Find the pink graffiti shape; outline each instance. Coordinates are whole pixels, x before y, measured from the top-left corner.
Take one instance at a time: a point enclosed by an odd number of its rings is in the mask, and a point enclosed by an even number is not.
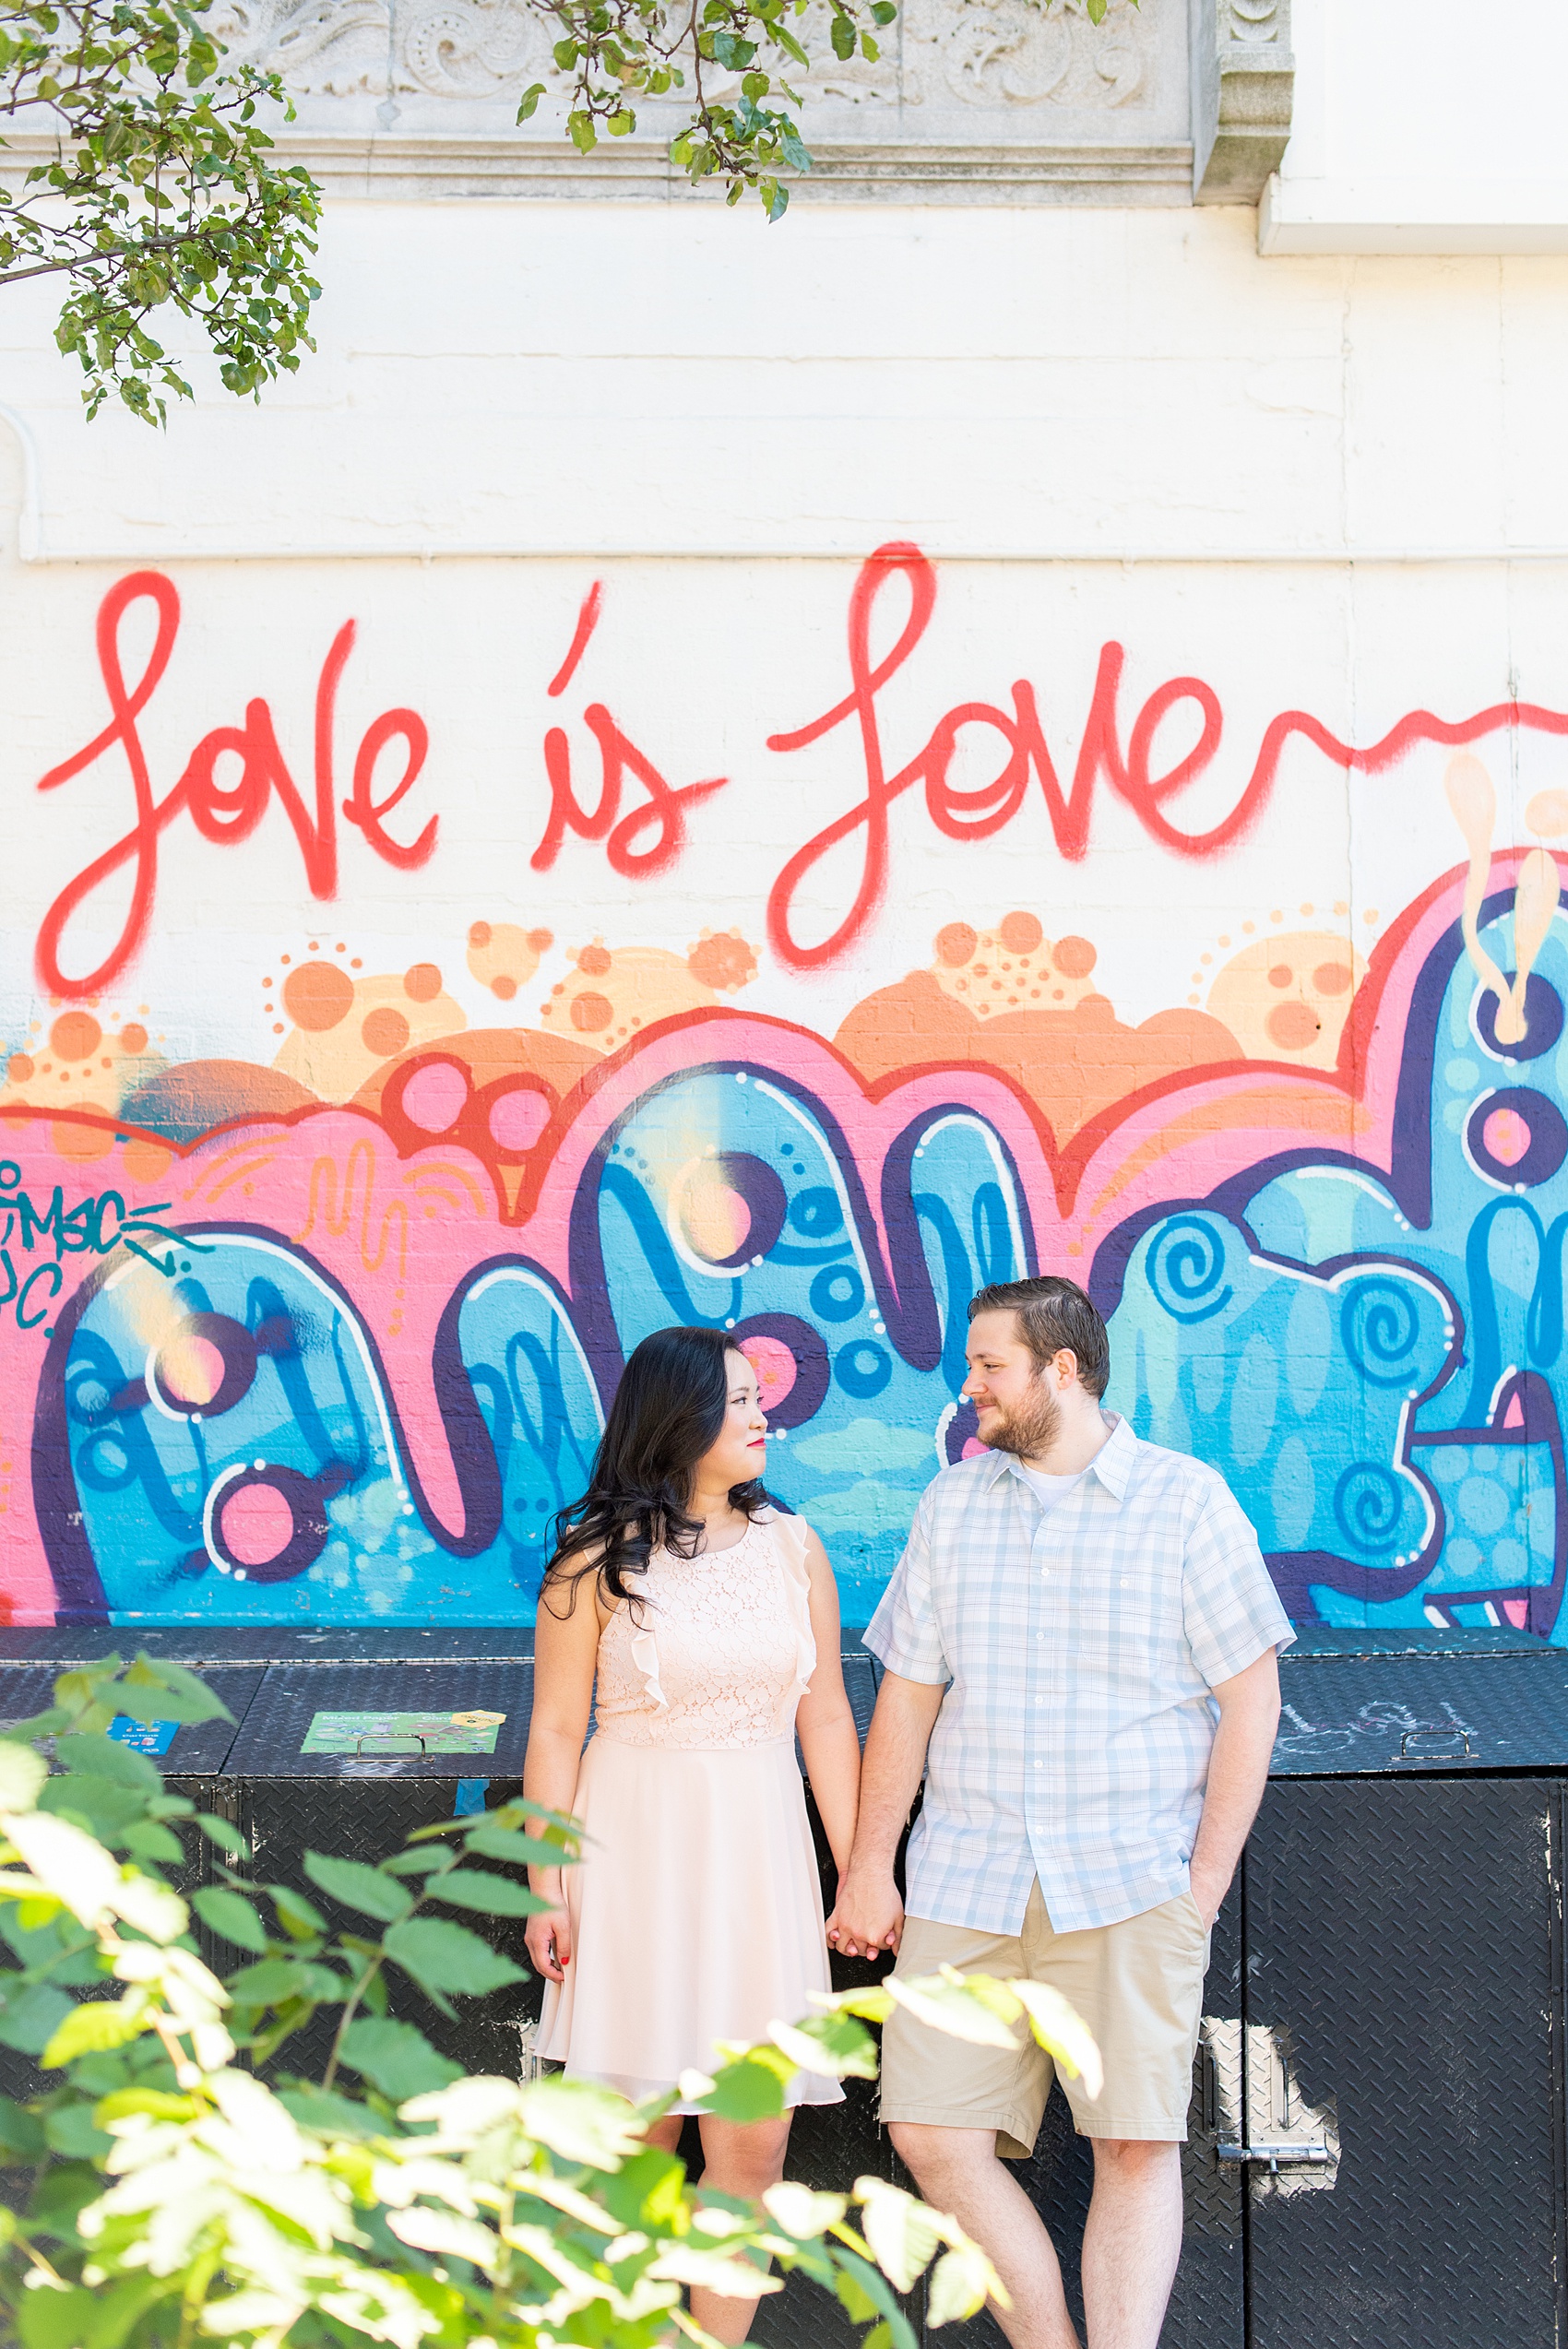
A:
[[[433,1134],[444,1133],[455,1123],[467,1103],[469,1087],[462,1072],[450,1062],[434,1062],[415,1073],[407,1083],[401,1097],[401,1109],[411,1123]]]
[[[287,1501],[276,1489],[262,1482],[244,1486],[228,1501],[221,1512],[222,1536],[232,1556],[246,1567],[261,1566],[278,1556],[293,1537],[294,1520]]]
[[[1491,1113],[1483,1123],[1482,1134],[1485,1146],[1493,1158],[1504,1166],[1513,1167],[1521,1162],[1528,1152],[1531,1142],[1530,1129],[1526,1120],[1514,1109],[1501,1109]]]
[[[545,1097],[531,1089],[520,1089],[499,1096],[491,1105],[488,1116],[489,1133],[500,1149],[526,1150],[535,1145],[548,1121],[549,1112]]]
[[[777,1409],[794,1387],[798,1374],[797,1364],[790,1347],[779,1339],[765,1335],[747,1336],[739,1348],[752,1364],[757,1377],[762,1407],[765,1413]]]

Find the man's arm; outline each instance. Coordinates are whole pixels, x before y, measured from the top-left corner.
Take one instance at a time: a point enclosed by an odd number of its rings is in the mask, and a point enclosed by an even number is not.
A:
[[[894,1865],[898,1843],[921,1781],[928,1742],[945,1692],[945,1685],[913,1681],[887,1670],[884,1676],[867,1740],[861,1771],[859,1820],[850,1860],[827,1931],[827,1938],[844,1955],[873,1957],[885,1949],[897,1950],[904,1911],[895,1882]]]
[[[1243,1671],[1212,1688],[1221,1713],[1210,1760],[1204,1807],[1189,1870],[1193,1895],[1206,1925],[1212,1925],[1228,1890],[1264,1793],[1280,1709],[1277,1651],[1272,1646]]]

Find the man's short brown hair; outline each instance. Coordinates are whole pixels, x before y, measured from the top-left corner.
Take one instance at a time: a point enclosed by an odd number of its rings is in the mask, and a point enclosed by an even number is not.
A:
[[[1110,1374],[1110,1348],[1105,1321],[1080,1287],[1062,1276],[1047,1275],[985,1287],[971,1300],[968,1313],[970,1323],[982,1312],[1007,1311],[1015,1314],[1021,1337],[1040,1369],[1063,1348],[1075,1356],[1080,1383],[1096,1398],[1103,1396]]]

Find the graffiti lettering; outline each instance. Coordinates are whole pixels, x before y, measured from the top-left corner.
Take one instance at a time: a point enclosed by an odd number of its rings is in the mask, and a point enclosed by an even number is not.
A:
[[[66,884],[47,912],[37,937],[36,966],[41,982],[52,995],[77,999],[100,993],[125,968],[144,939],[154,910],[160,837],[183,810],[203,837],[217,846],[236,846],[255,833],[276,795],[298,841],[308,885],[316,899],[332,899],[338,885],[337,814],[332,766],[336,692],[356,635],[352,620],[339,629],[321,668],[315,707],[315,805],[308,808],[283,759],[267,702],[253,698],[242,725],[216,728],[198,742],[179,779],[160,801],[155,795],[137,722],[163,678],[181,622],[178,594],[172,581],[157,572],[138,572],[119,582],[103,599],[97,620],[97,655],[112,714],[108,724],[79,751],[42,777],[38,789],[53,789],[77,777],[118,745],[130,769],[137,816],[133,826]],[[379,856],[401,871],[425,863],[435,846],[437,820],[433,816],[412,844],[403,846],[386,832],[384,820],[409,792],[425,763],[429,738],[423,720],[410,708],[385,711],[367,730],[356,757],[351,792],[341,810]],[[62,967],[64,934],[74,915],[126,863],[135,868],[130,900],[117,941],[101,965],[78,978]],[[130,608],[146,598],[156,607],[157,629],[152,649],[136,686],[127,689],[119,647],[120,625]],[[377,800],[374,787],[379,753],[397,739],[405,745],[404,774],[389,792]],[[220,779],[222,763],[237,759],[239,773],[232,784]]]
[[[651,878],[666,869],[686,845],[686,809],[723,787],[728,777],[716,777],[674,789],[621,730],[602,703],[587,706],[582,716],[599,745],[601,780],[597,803],[589,810],[578,801],[572,784],[570,743],[563,728],[552,727],[544,737],[544,762],[551,792],[551,809],[545,830],[530,860],[533,870],[547,871],[553,865],[568,831],[586,840],[604,842],[607,862],[623,878]],[[572,644],[547,692],[558,697],[573,677],[598,623],[602,587],[596,582],[581,607]],[[647,793],[647,803],[621,815],[624,778],[629,773]],[[647,846],[637,847],[638,839],[650,833]]]
[[[47,1206],[42,1209],[21,1185],[21,1169],[13,1161],[0,1162],[0,1252],[9,1284],[9,1296],[0,1299],[0,1306],[17,1298],[18,1319],[23,1311],[8,1249],[13,1240],[30,1254],[42,1240],[53,1242],[55,1266],[67,1255],[91,1253],[105,1257],[120,1245],[172,1279],[175,1271],[174,1247],[210,1252],[154,1219],[173,1203],[156,1201],[128,1216],[123,1195],[112,1190],[86,1198],[67,1212],[62,1188],[56,1185]],[[170,1252],[160,1258],[140,1243],[143,1238],[166,1242]],[[31,1287],[31,1275],[22,1290]]]
[[[922,748],[902,766],[887,772],[876,697],[919,647],[935,606],[934,566],[913,543],[891,541],[863,564],[850,598],[847,632],[851,690],[818,718],[792,731],[769,736],[768,748],[784,753],[804,749],[852,718],[860,730],[865,796],[810,838],[782,867],[768,899],[768,943],[782,964],[800,971],[835,963],[859,940],[883,902],[888,882],[891,804],[917,783],[923,784],[927,815],[943,836],[957,841],[989,837],[1013,820],[1025,803],[1031,769],[1039,780],[1058,851],[1073,862],[1087,855],[1094,796],[1100,778],[1132,810],[1147,836],[1175,855],[1201,860],[1218,855],[1246,836],[1268,801],[1287,741],[1299,733],[1340,768],[1373,774],[1387,770],[1414,742],[1468,743],[1507,724],[1559,735],[1568,733],[1568,714],[1511,700],[1451,725],[1422,710],[1411,712],[1367,751],[1351,748],[1308,713],[1289,709],[1270,721],[1252,771],[1227,815],[1205,832],[1187,832],[1165,812],[1168,801],[1210,768],[1224,733],[1222,704],[1212,687],[1195,676],[1170,678],[1145,700],[1122,750],[1117,704],[1126,653],[1118,642],[1104,645],[1070,788],[1063,793],[1029,682],[1014,682],[1012,712],[980,702],[962,702],[939,719]],[[836,927],[817,943],[804,943],[795,932],[795,900],[802,885],[832,851],[861,834],[860,879],[851,906]],[[999,772],[977,788],[955,789],[949,775],[965,728],[990,728],[1005,751]],[[891,649],[873,665],[869,655],[873,611],[880,593],[897,576],[908,583],[910,610]],[[1157,740],[1165,720],[1192,705],[1201,723],[1196,741],[1163,773],[1154,772]]]

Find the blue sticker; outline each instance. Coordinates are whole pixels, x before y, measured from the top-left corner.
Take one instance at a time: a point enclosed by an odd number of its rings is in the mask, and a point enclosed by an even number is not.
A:
[[[481,1778],[460,1778],[457,1784],[453,1817],[464,1817],[481,1813],[485,1810],[487,1781]]]
[[[168,1719],[138,1720],[120,1714],[110,1725],[106,1734],[112,1738],[139,1752],[158,1756],[165,1755],[172,1746],[180,1725]]]

